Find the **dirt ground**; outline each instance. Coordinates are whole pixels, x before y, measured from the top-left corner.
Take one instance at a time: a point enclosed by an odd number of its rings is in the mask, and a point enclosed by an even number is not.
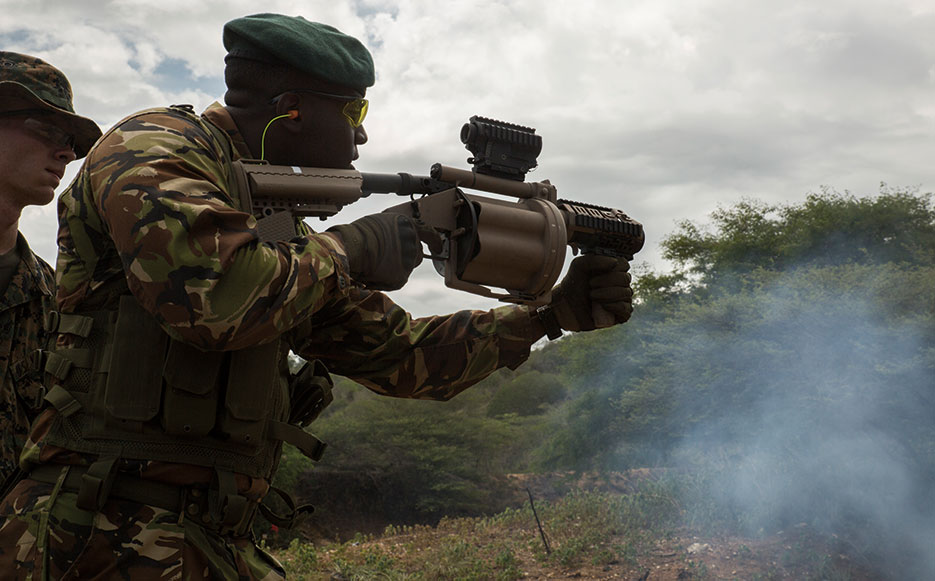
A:
[[[529,579],[556,579],[599,580],[620,579],[630,581],[675,581],[698,580],[712,581],[757,580],[769,581],[790,580],[841,578],[853,581],[872,581],[879,578],[873,574],[861,571],[844,556],[830,554],[825,546],[801,545],[811,535],[806,532],[796,531],[791,533],[783,533],[761,540],[734,538],[703,539],[695,537],[675,537],[659,541],[656,547],[648,554],[639,557],[637,567],[621,563],[599,566],[586,566],[560,572],[535,566],[526,569]]]
[[[771,535],[756,539],[736,537],[700,538],[687,533],[658,540],[655,548],[646,555],[639,556],[637,566],[620,563],[598,566],[582,567],[559,574],[554,570],[537,567],[532,560],[526,561],[529,579],[624,579],[629,581],[744,580],[771,581],[813,579],[846,579],[850,581],[875,581],[882,578],[864,563],[853,563],[846,554],[847,546],[833,546],[834,540],[819,535],[802,522],[787,531],[778,531]],[[665,473],[664,469],[638,469],[620,473],[555,473],[538,475],[518,474],[508,476],[520,490],[529,490],[536,499],[555,500],[575,489],[625,494],[634,492],[640,484],[657,479]]]

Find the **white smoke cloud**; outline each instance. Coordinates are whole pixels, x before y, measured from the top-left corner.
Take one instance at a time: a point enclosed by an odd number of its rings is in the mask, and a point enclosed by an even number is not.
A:
[[[659,377],[674,388],[672,426],[692,426],[668,459],[714,474],[703,493],[735,513],[748,534],[771,534],[803,523],[848,545],[846,551],[865,560],[892,579],[931,578],[935,573],[935,512],[931,508],[933,478],[931,416],[935,409],[932,352],[929,339],[933,323],[932,312],[901,313],[891,293],[897,285],[912,279],[896,276],[897,268],[864,269],[865,282],[856,287],[835,281],[835,270],[793,271],[756,292],[713,301],[712,315],[683,319],[670,329],[682,357],[659,371]],[[696,496],[687,503],[705,502]]]

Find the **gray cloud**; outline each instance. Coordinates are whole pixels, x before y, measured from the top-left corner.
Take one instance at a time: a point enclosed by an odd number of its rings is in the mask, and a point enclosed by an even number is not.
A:
[[[437,4],[428,0],[361,0],[345,3],[272,0],[261,8],[328,22],[367,41],[377,64],[378,84],[370,90],[369,143],[362,148],[359,169],[366,171],[426,173],[433,162],[462,166],[468,154],[457,139],[460,126],[471,115],[480,114],[536,127],[545,140],[536,179],[550,178],[566,197],[622,208],[647,226],[648,246],[637,258],[664,269],[657,243],[681,219],[703,220],[708,212],[748,196],[773,201],[795,201],[825,185],[871,195],[881,182],[931,189],[934,171],[930,162],[935,125],[935,40],[932,36],[935,12],[922,0],[795,2],[769,6],[737,0],[708,0],[688,5],[674,0],[628,2],[624,8],[609,0],[538,2],[529,0]],[[201,107],[223,96],[221,28],[228,19],[260,10],[246,0],[69,2],[1,0],[0,42],[7,48],[40,54],[67,72],[75,88],[77,107],[105,127],[139,108],[185,101]],[[438,295],[408,288],[396,297],[418,315],[489,301],[446,291],[429,266],[418,275],[439,289]],[[381,208],[383,201],[371,200],[340,215],[343,220]],[[24,229],[46,232],[53,226],[32,227],[40,212],[24,216]],[[50,241],[33,239],[33,245],[51,249],[55,240]]]

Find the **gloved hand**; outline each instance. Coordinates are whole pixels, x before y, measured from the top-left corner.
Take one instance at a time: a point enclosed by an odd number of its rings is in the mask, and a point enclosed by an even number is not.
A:
[[[553,291],[550,305],[561,328],[568,331],[584,331],[607,327],[625,322],[630,318],[633,309],[632,302],[633,292],[630,286],[629,262],[621,258],[591,254],[579,256],[573,260],[565,277]]]
[[[331,227],[328,231],[337,233],[344,244],[347,254],[352,277],[370,289],[379,290],[396,290],[402,288],[407,281],[413,269],[422,262],[422,249],[413,220],[405,215],[381,213],[361,218],[349,224]]]

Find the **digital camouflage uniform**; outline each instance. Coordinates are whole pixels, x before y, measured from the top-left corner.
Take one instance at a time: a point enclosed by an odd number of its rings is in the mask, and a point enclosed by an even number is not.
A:
[[[43,393],[41,369],[39,365],[38,350],[45,347],[47,333],[43,330],[43,315],[53,305],[54,275],[51,267],[30,250],[24,238],[20,234],[17,245],[20,256],[18,268],[4,291],[0,288],[0,383],[0,467],[0,478],[5,479],[15,470],[32,422],[41,406]]]
[[[235,208],[224,151],[230,150],[234,158],[250,155],[225,108],[214,103],[202,116],[231,137],[227,145],[180,110],[153,110],[124,119],[94,147],[75,181],[59,201],[58,309],[65,314],[115,309],[120,298],[130,292],[172,338],[207,351],[234,350],[283,338],[300,357],[322,360],[331,371],[354,379],[381,395],[446,400],[501,367],[516,367],[529,356],[530,314],[525,307],[506,306],[486,312],[464,311],[450,315],[414,319],[382,293],[364,291],[350,283],[344,249],[333,234],[316,234],[278,243],[258,243],[255,218]],[[104,572],[104,578],[163,579],[278,578],[283,572],[246,537],[218,534],[170,511],[111,497],[97,514],[76,509],[75,494],[64,486],[25,479],[4,501],[0,513],[9,518],[0,530],[0,571],[24,578],[47,562],[49,578],[85,578]],[[90,464],[96,456],[47,443],[60,412],[52,406],[36,422],[22,459],[23,467]],[[211,483],[212,468],[125,457],[118,462],[121,473],[169,484]],[[238,493],[257,500],[266,494],[270,479],[236,475]],[[78,339],[65,333],[57,340],[61,348]]]
[[[54,276],[50,267],[32,252],[23,236],[17,232],[16,250],[20,260],[6,288],[0,288],[0,400],[0,477],[5,479],[13,473],[29,432],[30,424],[40,409],[44,390],[39,349],[45,347],[47,335],[44,329],[44,313],[53,306]],[[0,114],[29,112],[70,135],[72,148],[78,157],[84,156],[101,133],[93,120],[75,114],[70,83],[62,72],[37,57],[0,50]],[[5,153],[15,157],[21,152],[4,147]]]

